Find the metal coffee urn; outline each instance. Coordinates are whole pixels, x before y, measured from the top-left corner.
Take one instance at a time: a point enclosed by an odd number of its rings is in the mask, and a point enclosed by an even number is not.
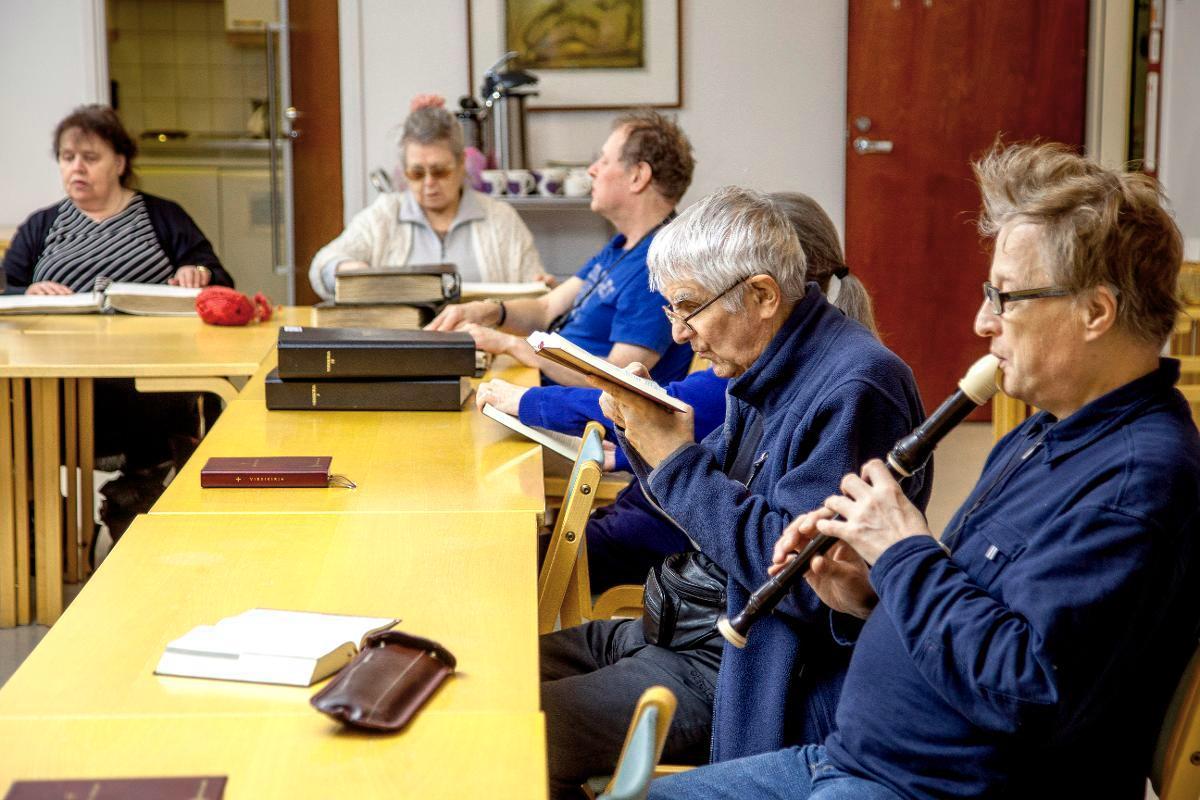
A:
[[[526,144],[526,112],[525,103],[528,97],[537,95],[536,85],[539,79],[530,73],[518,70],[497,72],[517,55],[516,51],[507,53],[486,72],[481,90],[484,105],[480,116],[482,123],[483,151],[490,165],[499,169],[523,169],[529,166]]]

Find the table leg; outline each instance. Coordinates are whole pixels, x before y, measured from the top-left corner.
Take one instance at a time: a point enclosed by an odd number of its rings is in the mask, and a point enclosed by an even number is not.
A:
[[[0,379],[0,627],[8,628],[16,625],[17,568],[16,559],[16,529],[15,484],[19,477],[15,475],[13,461],[13,418],[10,379]]]
[[[29,510],[30,467],[29,448],[29,416],[27,412],[27,380],[14,378],[11,382],[13,419],[14,502],[15,516],[14,520],[16,551],[16,594],[17,624],[23,625],[31,623],[31,588],[33,584],[29,545],[31,532]]]
[[[62,443],[59,408],[59,379],[49,378],[37,378],[31,380],[33,393],[33,441],[36,590],[36,618],[39,623],[49,625],[57,620],[62,610],[62,502],[59,477]]]
[[[64,379],[62,384],[63,394],[63,407],[62,411],[63,429],[64,464],[66,475],[66,492],[64,546],[65,561],[63,578],[65,582],[75,584],[81,579],[79,563],[79,542],[80,500],[77,476],[78,459],[77,440],[78,419],[77,404],[77,383],[75,379]]]
[[[94,405],[93,382],[92,378],[80,378],[78,382],[78,446],[80,469],[80,479],[79,490],[81,507],[80,516],[80,578],[86,578],[91,572],[91,563],[90,558],[95,530],[94,449]]]

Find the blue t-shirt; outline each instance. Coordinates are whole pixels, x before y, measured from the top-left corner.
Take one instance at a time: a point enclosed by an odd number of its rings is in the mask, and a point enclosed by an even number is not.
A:
[[[649,289],[646,258],[653,233],[646,236],[627,252],[623,250],[627,238],[619,233],[575,275],[585,282],[569,315],[568,322],[558,333],[594,355],[607,356],[617,342],[648,348],[660,354],[660,359],[651,370],[651,377],[660,384],[680,379],[686,374],[692,355],[690,346],[673,343],[670,323],[662,311],[663,297]]]

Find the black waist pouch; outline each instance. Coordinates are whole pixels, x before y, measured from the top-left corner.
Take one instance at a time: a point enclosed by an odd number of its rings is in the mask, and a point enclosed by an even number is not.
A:
[[[644,637],[647,643],[675,650],[693,649],[717,635],[716,621],[726,608],[725,590],[726,576],[722,569],[699,551],[688,551],[670,555],[659,565],[651,569],[647,576],[643,594],[644,611],[643,618]]]

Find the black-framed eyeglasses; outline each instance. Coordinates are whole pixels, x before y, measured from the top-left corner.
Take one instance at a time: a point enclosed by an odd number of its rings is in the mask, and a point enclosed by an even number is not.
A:
[[[1071,289],[1059,287],[1046,287],[1006,292],[1001,292],[987,280],[982,285],[985,300],[990,304],[991,309],[997,316],[1004,313],[1006,303],[1033,299],[1068,296],[1074,293]]]
[[[721,292],[714,296],[686,315],[681,314],[669,306],[662,307],[667,318],[673,324],[680,324],[695,335],[695,330],[690,323],[696,316],[744,282],[759,273],[754,273],[741,278]]]

